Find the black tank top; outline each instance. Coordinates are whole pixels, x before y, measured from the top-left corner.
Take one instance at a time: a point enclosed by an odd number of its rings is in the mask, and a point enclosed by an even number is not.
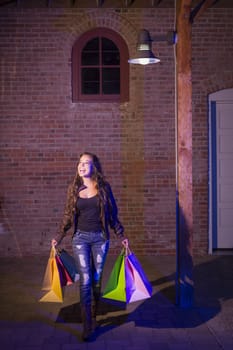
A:
[[[87,232],[95,232],[100,231],[102,230],[102,226],[100,217],[100,213],[99,200],[98,195],[96,195],[90,198],[78,198],[77,203],[78,216],[77,229]]]

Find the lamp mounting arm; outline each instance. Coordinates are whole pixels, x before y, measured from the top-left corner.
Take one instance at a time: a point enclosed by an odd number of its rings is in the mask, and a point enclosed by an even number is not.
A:
[[[177,35],[176,31],[168,31],[166,35],[159,35],[151,37],[151,40],[154,42],[159,42],[166,41],[168,44],[173,45],[177,43]]]

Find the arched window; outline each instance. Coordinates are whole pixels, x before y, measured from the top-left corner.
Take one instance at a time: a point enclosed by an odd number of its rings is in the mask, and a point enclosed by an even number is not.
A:
[[[129,100],[129,66],[128,62],[129,56],[127,45],[121,36],[112,30],[105,28],[95,28],[83,34],[74,44],[72,52],[72,94],[73,102],[85,101],[96,102],[94,101],[113,102],[124,102]]]

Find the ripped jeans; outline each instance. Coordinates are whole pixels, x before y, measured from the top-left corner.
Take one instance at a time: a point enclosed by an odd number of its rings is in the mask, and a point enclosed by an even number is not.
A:
[[[86,232],[77,230],[73,238],[72,245],[73,249],[73,253],[77,268],[80,275],[80,305],[91,304],[92,300],[92,297],[96,298],[100,295],[102,275],[104,266],[106,259],[107,254],[109,247],[109,240],[106,239],[104,232]]]

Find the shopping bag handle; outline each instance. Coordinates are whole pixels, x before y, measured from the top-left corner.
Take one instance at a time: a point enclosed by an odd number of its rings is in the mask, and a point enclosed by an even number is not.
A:
[[[52,249],[54,256],[60,256],[63,250],[62,248],[55,246],[57,245],[52,245]]]
[[[54,256],[56,255],[60,255],[60,253],[62,250],[62,249],[58,247],[56,243],[52,243],[51,246],[51,251],[53,252]]]
[[[122,243],[125,249],[126,248],[127,249],[129,245],[128,243],[128,239],[124,239],[122,242]]]
[[[129,242],[127,238],[122,241],[122,242],[124,249],[123,247],[125,255],[126,256],[128,255],[131,254],[131,252],[129,248]]]

